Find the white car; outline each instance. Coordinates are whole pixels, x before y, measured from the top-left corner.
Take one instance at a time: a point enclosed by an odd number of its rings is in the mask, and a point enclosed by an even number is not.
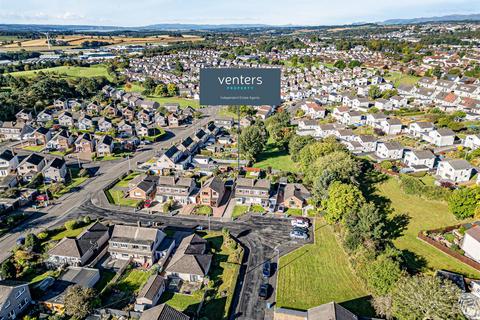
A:
[[[291,220],[291,225],[295,227],[308,228],[309,228],[310,224],[308,219],[300,218],[293,218],[295,219]]]

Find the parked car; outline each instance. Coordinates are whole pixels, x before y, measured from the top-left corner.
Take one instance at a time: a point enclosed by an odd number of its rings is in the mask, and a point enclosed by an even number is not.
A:
[[[308,239],[308,234],[306,233],[293,230],[290,233],[290,237],[294,239],[300,239],[304,240]]]
[[[308,229],[306,228],[294,226],[292,229],[294,231],[296,231],[304,233],[308,233]]]
[[[263,277],[267,278],[270,277],[271,273],[271,263],[267,261],[266,261],[263,266]]]
[[[278,207],[278,211],[282,213],[286,212],[285,211],[285,206],[282,204],[281,203]]]
[[[269,204],[268,210],[271,214],[272,213],[275,211],[275,204],[271,203],[272,204]]]
[[[310,222],[309,219],[302,217],[297,217],[291,220],[291,225],[295,227],[298,227],[307,228],[310,226]]]
[[[153,202],[151,201],[153,200],[147,199],[144,204],[145,209],[146,208],[150,208],[151,207]]]
[[[16,240],[16,244],[20,246],[25,244],[25,237],[20,237]]]
[[[259,297],[263,299],[264,300],[266,300],[268,297],[270,285],[267,283],[265,283],[261,285],[259,291]]]

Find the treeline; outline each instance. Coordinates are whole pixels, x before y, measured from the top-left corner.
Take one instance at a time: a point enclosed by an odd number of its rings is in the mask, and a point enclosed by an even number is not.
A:
[[[3,121],[13,120],[16,113],[22,109],[39,112],[47,106],[51,105],[55,99],[62,98],[62,99],[71,98],[87,99],[96,95],[104,85],[109,84],[109,81],[105,77],[87,78],[63,78],[57,75],[45,74],[41,72],[36,76],[31,78],[7,76],[0,76],[0,87],[8,87],[8,89],[0,92],[0,120]]]
[[[188,50],[201,49],[213,49],[217,47],[212,43],[203,41],[205,42],[182,42],[173,44],[167,47],[161,47],[163,46],[156,47],[152,47],[146,48],[144,52],[144,56],[149,57],[160,55],[172,54],[175,53]]]
[[[0,60],[12,60],[16,61],[17,60],[21,60],[40,57],[41,53],[39,52],[22,50],[20,51],[4,52],[0,52]]]
[[[280,38],[276,38],[269,40],[260,42],[257,46],[257,50],[264,52],[270,52],[276,49],[282,51],[290,49],[301,48],[306,48],[306,44],[299,39],[300,38],[294,37],[282,37]]]
[[[36,70],[55,67],[62,66],[79,66],[86,67],[90,65],[88,62],[80,60],[74,59],[63,59],[59,60],[46,60],[41,62],[33,63],[22,63],[6,65],[0,65],[0,74],[5,74],[13,72],[21,71],[25,71]]]
[[[99,41],[94,40],[90,41],[85,41],[81,43],[82,48],[98,48],[104,46],[112,45],[114,43],[103,41]]]

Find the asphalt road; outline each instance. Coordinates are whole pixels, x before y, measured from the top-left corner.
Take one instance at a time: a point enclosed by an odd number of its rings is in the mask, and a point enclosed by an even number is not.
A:
[[[151,145],[143,150],[138,152],[135,156],[128,160],[124,160],[104,162],[92,162],[87,165],[89,167],[96,167],[97,171],[94,177],[87,180],[84,184],[80,185],[77,191],[66,194],[61,198],[55,201],[56,204],[48,207],[37,210],[29,208],[24,211],[32,214],[28,220],[14,228],[0,239],[0,262],[2,262],[11,255],[10,251],[15,245],[17,239],[31,232],[39,232],[43,229],[48,228],[54,225],[73,209],[88,201],[112,181],[129,170],[129,168],[134,168],[137,162],[145,162],[157,154],[161,150],[169,147],[173,144],[188,136],[192,135],[194,131],[212,120],[212,110],[206,109],[206,117],[197,121],[185,128],[168,131],[166,137],[161,141]]]
[[[272,318],[272,311],[266,308],[267,301],[258,298],[258,292],[261,284],[267,281],[272,286],[268,302],[274,302],[275,292],[275,280],[278,270],[276,258],[285,254],[307,243],[306,241],[290,239],[289,235],[291,228],[289,219],[275,217],[252,216],[242,221],[221,222],[213,219],[210,223],[211,230],[219,231],[223,228],[228,228],[233,236],[241,243],[245,250],[245,255],[236,289],[232,308],[233,312],[231,319],[247,320]],[[92,218],[98,218],[114,223],[122,223],[147,225],[151,224],[183,229],[192,229],[200,225],[208,229],[208,222],[204,219],[186,216],[177,216],[153,215],[138,212],[126,211],[121,209],[115,210],[110,210],[99,208],[89,201],[64,216],[62,220],[57,222],[60,224],[69,219],[77,218],[88,215]],[[275,272],[269,279],[265,280],[262,275],[262,269],[265,261],[271,261],[275,267]]]

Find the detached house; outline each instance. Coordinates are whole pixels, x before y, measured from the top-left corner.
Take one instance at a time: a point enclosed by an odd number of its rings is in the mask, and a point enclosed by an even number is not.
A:
[[[377,149],[375,153],[380,159],[385,159],[394,160],[401,159],[403,156],[403,147],[400,143],[396,142],[379,142],[377,145]]]
[[[57,182],[65,182],[67,175],[67,168],[65,160],[58,158],[56,158],[51,161],[48,164],[43,171],[44,180],[46,183]]]
[[[32,153],[20,163],[17,169],[18,174],[26,181],[31,181],[37,174],[41,173],[46,164],[45,158],[35,153]]]
[[[104,157],[112,154],[114,147],[114,143],[112,138],[108,135],[103,135],[98,141],[96,144],[96,150],[97,156],[102,157]]]
[[[0,154],[0,177],[5,177],[7,176],[16,170],[19,163],[19,161],[17,155],[11,151],[7,149]]]
[[[455,140],[455,134],[451,129],[445,128],[439,128],[428,133],[428,137],[424,136],[424,139],[433,144],[439,147],[453,145]]]
[[[165,270],[167,276],[171,278],[178,278],[184,281],[197,282],[203,281],[210,269],[212,261],[212,255],[208,253],[208,242],[196,234],[193,234],[183,239]]]
[[[0,283],[0,303],[1,307],[0,312],[0,319],[13,319],[20,318],[19,316],[26,310],[28,305],[32,304],[32,299],[30,294],[29,287],[28,283],[12,280],[2,280]]]
[[[48,141],[51,139],[52,135],[50,130],[43,127],[39,127],[33,134],[33,139],[31,140],[31,144],[37,146],[47,146]]]
[[[400,120],[395,118],[394,118],[384,120],[380,123],[380,127],[383,132],[387,135],[396,135],[402,132],[402,124]]]
[[[434,124],[430,122],[414,122],[409,125],[408,129],[408,133],[413,136],[416,137],[420,137],[425,134],[428,134],[428,132],[433,131],[435,128]]]
[[[471,135],[467,135],[464,142],[464,146],[473,150],[480,148],[480,134],[473,134]]]
[[[461,182],[465,182],[469,181],[472,175],[473,170],[473,166],[467,161],[462,159],[455,159],[451,160],[445,160],[440,162],[437,169],[437,175],[442,179],[448,180],[456,183]]]
[[[326,109],[319,104],[315,102],[311,101],[306,101],[301,107],[301,109],[306,113],[304,114],[314,119],[318,119],[325,118],[326,114]]]
[[[156,167],[161,170],[164,169],[177,169],[181,170],[184,169],[184,164],[180,161],[182,160],[184,156],[183,152],[179,150],[176,146],[172,146],[163,154],[159,157],[156,163]]]
[[[416,172],[416,171],[420,171],[432,169],[434,168],[436,157],[432,152],[428,150],[414,150],[410,151],[406,151],[403,160],[404,163]]]
[[[72,114],[69,112],[65,112],[59,116],[58,121],[61,126],[66,127],[73,127],[75,122],[74,121]]]
[[[47,148],[51,150],[65,151],[69,149],[73,146],[74,140],[74,136],[69,133],[69,131],[65,130],[61,130],[61,131],[54,135],[53,138],[49,140],[47,144]]]
[[[289,183],[284,186],[283,203],[286,208],[303,208],[307,205],[307,201],[310,197],[310,192],[302,184],[298,183]]]
[[[263,206],[268,206],[270,202],[270,196],[271,182],[266,179],[259,179],[237,178],[235,189],[235,197],[237,202],[243,204],[260,204]]]

